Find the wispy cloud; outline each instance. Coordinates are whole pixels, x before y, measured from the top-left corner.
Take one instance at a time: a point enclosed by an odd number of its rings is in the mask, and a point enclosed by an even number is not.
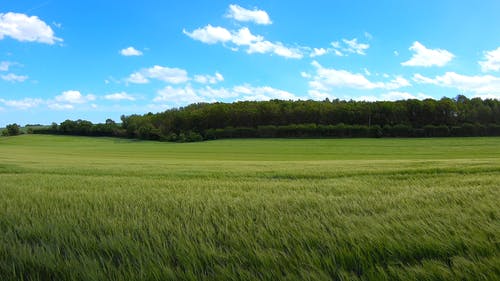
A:
[[[150,82],[150,79],[158,80],[169,83],[176,84],[187,82],[189,80],[188,75],[186,70],[178,68],[173,68],[156,65],[150,68],[145,68],[131,74],[126,80],[127,82],[137,84],[145,84]]]
[[[43,99],[31,98],[22,98],[24,99],[14,100],[10,100],[0,99],[0,102],[4,104],[5,106],[21,110],[25,110],[36,107],[43,103]]]
[[[116,93],[110,94],[104,96],[104,99],[108,100],[117,101],[126,100],[131,101],[135,101],[136,99],[135,97],[125,92],[120,92]]]
[[[29,77],[24,75],[17,75],[12,73],[8,73],[8,74],[0,76],[3,80],[10,82],[22,82],[26,81]]]
[[[310,53],[310,57],[316,57],[321,56],[332,53],[337,56],[346,56],[350,54],[366,55],[366,51],[371,47],[368,43],[360,43],[357,38],[349,39],[344,38],[340,41],[335,41],[331,43],[329,48],[312,48],[312,51]],[[368,39],[372,37],[369,37],[365,35]]]
[[[217,72],[213,75],[195,75],[194,77],[194,81],[198,83],[205,84],[216,84],[220,82],[224,81],[224,79],[223,75]]]

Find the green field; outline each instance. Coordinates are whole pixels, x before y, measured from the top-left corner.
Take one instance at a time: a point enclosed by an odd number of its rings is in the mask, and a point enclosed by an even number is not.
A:
[[[500,280],[500,138],[383,139],[265,140],[231,140],[181,144],[133,141],[120,139],[25,135],[0,139],[0,280]]]

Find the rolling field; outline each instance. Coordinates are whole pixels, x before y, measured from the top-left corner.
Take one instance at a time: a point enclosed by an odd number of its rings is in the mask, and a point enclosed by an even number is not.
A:
[[[382,139],[267,140],[229,140],[182,144],[132,141],[120,139],[26,135],[0,138],[0,280],[500,280],[500,138]]]

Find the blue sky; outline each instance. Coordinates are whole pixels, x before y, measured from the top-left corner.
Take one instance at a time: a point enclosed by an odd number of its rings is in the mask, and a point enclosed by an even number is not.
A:
[[[325,1],[126,1],[0,0],[0,126],[15,122],[20,124],[61,122],[67,119],[84,119],[102,123],[107,117],[118,121],[121,114],[156,112],[197,102],[282,99],[323,99],[386,100],[452,97],[463,94],[469,97],[500,98],[500,0],[464,1],[361,1],[355,0]]]

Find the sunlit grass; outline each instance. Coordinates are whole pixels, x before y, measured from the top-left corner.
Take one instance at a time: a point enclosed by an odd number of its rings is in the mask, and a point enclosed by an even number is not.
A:
[[[500,194],[500,138],[300,140],[236,140],[181,144],[70,137],[24,136],[12,138],[0,138],[0,273],[2,280],[498,280],[500,276],[500,212],[498,205]]]

